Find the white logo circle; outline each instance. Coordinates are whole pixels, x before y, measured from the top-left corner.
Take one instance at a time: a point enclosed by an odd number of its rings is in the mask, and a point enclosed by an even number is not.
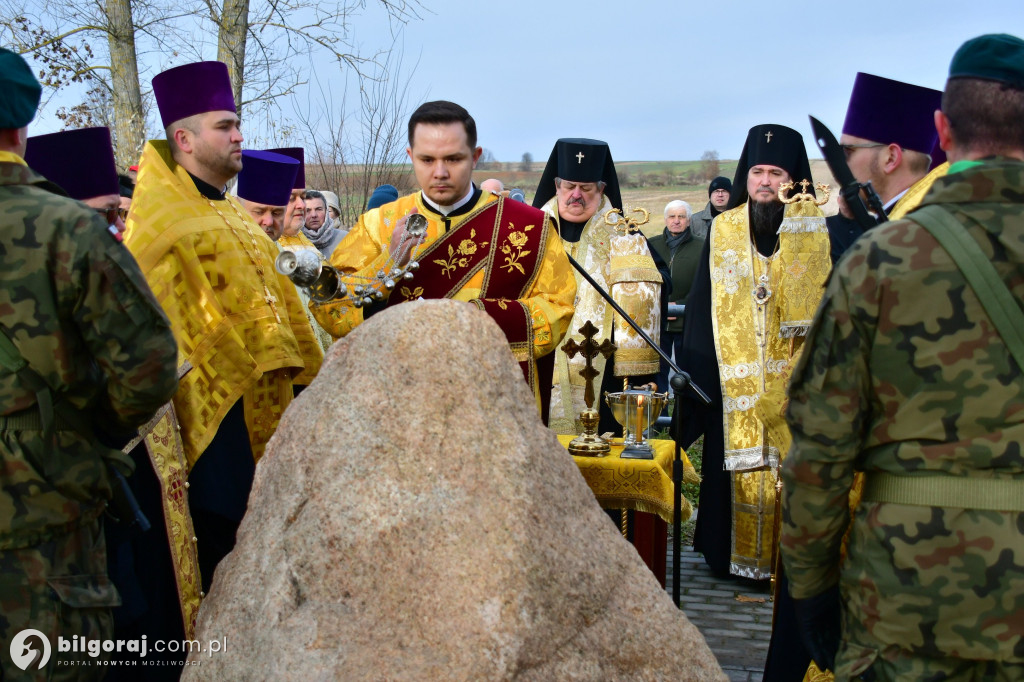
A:
[[[11,659],[22,671],[31,668],[40,671],[48,661],[51,654],[51,645],[46,635],[35,629],[25,629],[20,632],[12,639],[10,647]]]

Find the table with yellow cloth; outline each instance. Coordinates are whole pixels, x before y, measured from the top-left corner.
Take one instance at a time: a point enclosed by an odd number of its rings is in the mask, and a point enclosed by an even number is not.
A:
[[[603,457],[572,457],[602,508],[634,511],[633,545],[663,586],[665,582],[665,563],[667,548],[667,524],[673,520],[674,490],[671,474],[675,450],[674,441],[656,439],[647,441],[654,451],[654,460],[620,458],[623,447],[621,437],[612,441],[610,455]],[[683,451],[683,482],[697,484],[701,480]],[[681,496],[681,517],[684,522],[692,515],[691,502]],[[564,447],[575,437],[571,435],[558,435],[559,440]]]

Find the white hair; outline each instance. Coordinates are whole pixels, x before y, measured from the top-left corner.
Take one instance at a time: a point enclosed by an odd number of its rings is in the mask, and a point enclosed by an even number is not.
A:
[[[664,214],[666,219],[670,211],[681,208],[685,210],[687,219],[691,217],[692,213],[690,205],[686,201],[680,200],[674,200],[665,205]]]

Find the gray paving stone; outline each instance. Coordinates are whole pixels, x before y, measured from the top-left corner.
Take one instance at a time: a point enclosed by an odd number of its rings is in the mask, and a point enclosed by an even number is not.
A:
[[[769,597],[770,588],[767,581],[762,584],[740,579],[721,578],[712,574],[699,554],[690,547],[684,547],[680,559],[681,608],[690,620],[702,633],[729,679],[736,682],[761,682],[770,636],[773,603]],[[667,592],[672,595],[671,540],[668,549]],[[747,598],[752,601],[738,601],[737,595]]]

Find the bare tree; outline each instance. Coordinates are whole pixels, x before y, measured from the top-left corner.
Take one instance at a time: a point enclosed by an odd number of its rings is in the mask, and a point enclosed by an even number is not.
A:
[[[519,165],[519,170],[523,172],[529,172],[532,170],[533,158],[532,154],[529,152],[524,152],[522,156],[521,161]]]
[[[409,89],[415,65],[407,76],[402,77],[403,57],[402,51],[391,51],[371,78],[361,81],[356,111],[351,113],[346,96],[342,95],[340,106],[336,101],[333,93],[318,89],[319,97],[312,99],[298,114],[300,120],[296,136],[301,138],[307,151],[306,166],[307,186],[338,192],[340,200],[340,219],[344,227],[351,227],[363,212],[370,194],[380,184],[391,184],[403,191],[414,186],[409,165],[405,165],[407,140],[406,122],[410,112]]]
[[[360,54],[350,39],[352,18],[366,6],[366,0],[337,0],[330,2],[315,0],[255,0],[255,6],[250,6],[250,0],[223,0],[219,8],[215,0],[203,0],[209,18],[218,30],[218,59],[228,65],[237,103],[250,109],[272,102],[283,95],[292,94],[298,86],[308,83],[308,77],[294,65],[316,52],[328,54],[339,64],[355,73],[360,79],[371,78],[391,50],[382,50],[370,55]],[[384,9],[393,28],[419,18],[420,0],[376,0],[376,5]],[[243,90],[248,90],[248,99],[243,97]]]
[[[701,173],[705,181],[709,181],[720,174],[720,169],[719,156],[717,150],[706,150],[701,157]]]
[[[190,13],[172,0],[96,0],[86,3],[39,0],[24,6],[14,4],[17,0],[0,0],[0,40],[34,60],[40,66],[39,75],[45,90],[44,104],[59,93],[78,84],[86,87],[85,99],[77,105],[59,107],[55,114],[69,127],[84,125],[108,125],[111,129],[117,163],[122,169],[136,162],[145,135],[146,105],[139,83],[137,44],[140,37],[149,49],[176,42],[174,23]]]
[[[306,61],[313,52],[326,52],[361,79],[372,77],[384,52],[361,56],[349,40],[351,20],[367,5],[366,0],[253,0],[223,0],[220,6],[213,0],[95,0],[83,4],[61,0],[0,0],[0,41],[33,58],[42,68],[42,81],[48,97],[79,83],[92,90],[103,90],[113,108],[112,128],[118,165],[123,168],[135,162],[146,134],[146,90],[140,86],[140,75],[167,65],[149,62],[144,69],[139,61],[139,54],[188,55],[200,60],[211,40],[209,19],[215,32],[218,58],[228,65],[239,108],[268,106],[277,98],[292,93],[307,80],[296,65],[296,58]],[[381,6],[394,26],[419,18],[420,0],[377,0],[372,4]],[[69,109],[65,124],[103,117],[87,109],[98,101],[94,94]]]
[[[492,151],[483,147],[480,159],[479,160],[477,166],[480,170],[500,170],[501,166],[500,162],[498,162]]]
[[[112,131],[115,142],[115,162],[119,168],[126,169],[139,158],[145,138],[145,114],[140,87],[135,39],[135,31],[130,0],[106,0],[106,16],[109,22],[107,32],[111,68],[110,75],[114,113]]]

